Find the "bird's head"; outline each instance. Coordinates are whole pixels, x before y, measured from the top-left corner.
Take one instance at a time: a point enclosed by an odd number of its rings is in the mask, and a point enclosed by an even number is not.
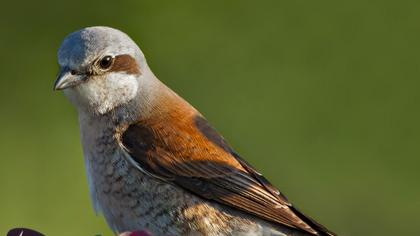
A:
[[[128,103],[140,93],[141,86],[148,77],[153,77],[142,52],[133,40],[123,32],[109,27],[88,27],[73,33],[66,37],[61,46],[58,53],[58,62],[60,66],[60,72],[54,86],[54,90],[64,90],[64,92],[78,109],[90,112],[96,114],[105,114],[113,110],[118,107]]]

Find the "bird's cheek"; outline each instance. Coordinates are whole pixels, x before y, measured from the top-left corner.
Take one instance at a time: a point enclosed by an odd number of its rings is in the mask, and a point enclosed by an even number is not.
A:
[[[83,83],[77,86],[70,88],[64,90],[64,93],[69,99],[74,106],[80,110],[86,109],[91,110],[93,105],[98,101],[100,100],[98,91],[101,91],[96,87],[98,86],[91,82],[93,81],[88,80]]]
[[[134,76],[129,75],[119,76],[119,74],[107,77],[103,84],[101,85],[103,93],[101,97],[100,106],[98,107],[101,114],[105,113],[113,109],[118,106],[125,104],[135,97],[137,93],[138,87],[138,82]]]

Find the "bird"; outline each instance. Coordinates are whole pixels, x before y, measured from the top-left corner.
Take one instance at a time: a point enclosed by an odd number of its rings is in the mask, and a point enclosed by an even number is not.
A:
[[[54,84],[54,90],[61,90],[75,107],[78,113],[81,140],[90,193],[95,211],[103,216],[114,233],[131,232],[138,230],[146,230],[154,235],[335,235],[334,233],[297,209],[285,196],[249,163],[239,155],[205,118],[201,113],[157,78],[149,67],[139,46],[125,32],[106,26],[93,26],[81,29],[66,36],[58,51],[59,74]]]

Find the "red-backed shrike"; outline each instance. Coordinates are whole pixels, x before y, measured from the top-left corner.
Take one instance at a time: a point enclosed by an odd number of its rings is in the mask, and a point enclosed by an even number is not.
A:
[[[333,233],[296,209],[283,195],[249,164],[236,153],[196,109],[157,79],[148,66],[141,50],[127,35],[118,30],[106,27],[90,27],[70,34],[64,41],[59,50],[58,59],[61,71],[55,85],[55,90],[62,90],[78,110],[81,130],[81,136],[92,198],[96,209],[103,213],[110,227],[116,232],[132,231],[146,229],[156,235],[333,235]]]

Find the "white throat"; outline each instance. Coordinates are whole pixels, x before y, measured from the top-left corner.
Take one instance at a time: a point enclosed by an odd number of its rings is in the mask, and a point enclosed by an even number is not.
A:
[[[105,114],[119,106],[127,103],[136,97],[139,87],[138,77],[135,75],[131,75],[123,73],[112,73],[102,78],[93,78],[80,85],[73,89],[65,90],[65,93],[77,108],[78,106],[79,112],[85,112],[80,109],[87,109],[87,112],[96,114],[101,115]]]

